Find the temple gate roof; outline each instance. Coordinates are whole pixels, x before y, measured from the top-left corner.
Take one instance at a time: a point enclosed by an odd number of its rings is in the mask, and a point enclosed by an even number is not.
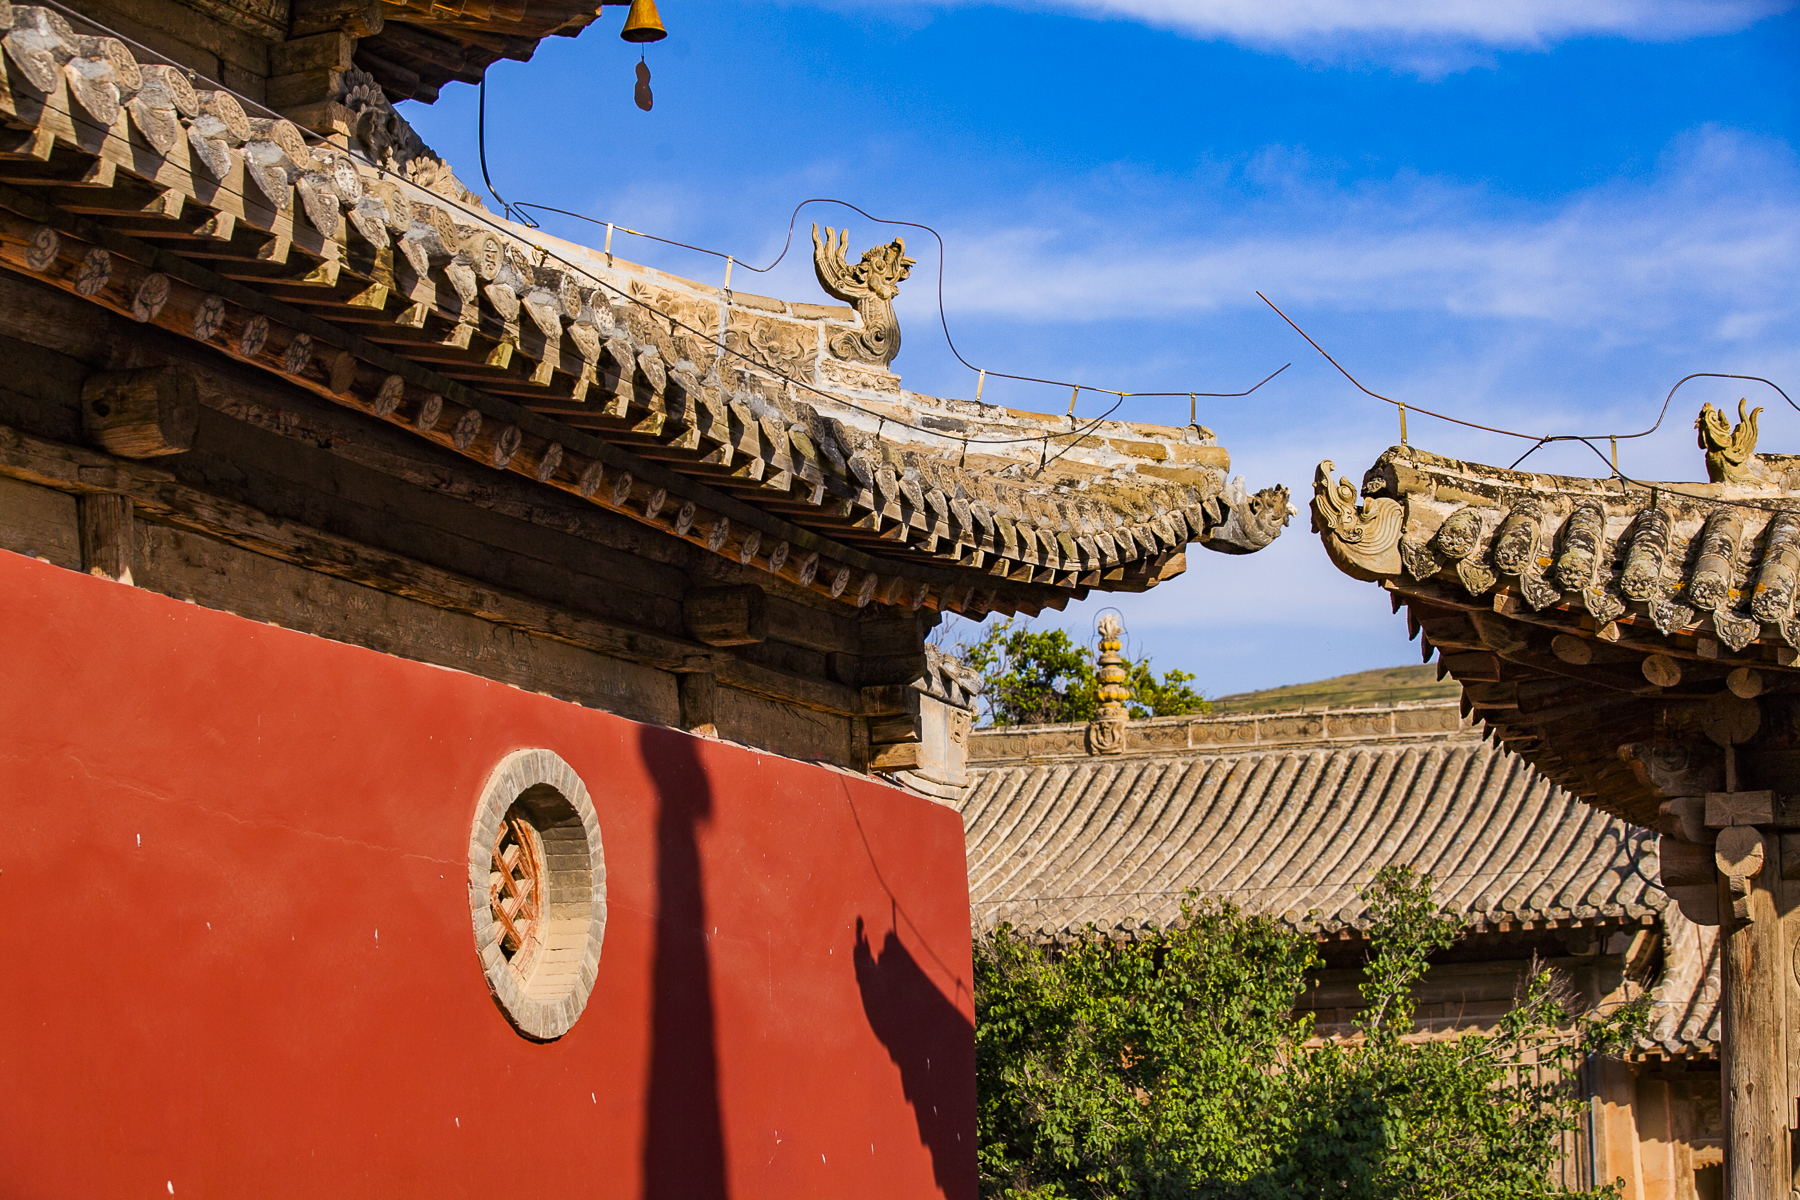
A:
[[[522,475],[837,600],[961,612],[1038,612],[1098,590],[1144,590],[1183,571],[1190,542],[1234,554],[1256,550],[1277,536],[1290,515],[1285,487],[1248,492],[1211,430],[1046,415],[905,391],[888,365],[899,338],[880,302],[866,302],[820,246],[820,276],[854,305],[791,302],[703,286],[493,216],[411,132],[372,77],[347,71],[335,99],[355,133],[320,139],[223,91],[197,90],[183,71],[139,57],[118,39],[81,32],[52,9],[11,6],[0,85],[0,259],[8,268],[219,351],[492,468]],[[502,15],[496,6],[464,32],[485,37]],[[531,5],[528,24],[562,11]]]

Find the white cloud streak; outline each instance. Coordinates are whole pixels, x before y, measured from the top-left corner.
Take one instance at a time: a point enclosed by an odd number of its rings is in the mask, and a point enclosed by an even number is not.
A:
[[[1093,17],[1132,20],[1194,36],[1329,52],[1328,40],[1345,37],[1390,42],[1453,42],[1505,48],[1536,47],[1571,37],[1598,35],[1657,41],[1736,31],[1788,6],[1778,0],[1013,0],[1012,7],[1071,12]],[[912,0],[918,7],[944,7],[958,0]]]
[[[1728,341],[1757,337],[1800,311],[1792,280],[1800,271],[1800,176],[1789,150],[1715,132],[1696,136],[1647,184],[1609,185],[1535,212],[1495,215],[1505,202],[1474,192],[1449,193],[1418,184],[1271,197],[1239,209],[1216,232],[1149,244],[1130,235],[1136,223],[1124,212],[1102,223],[1070,210],[1039,213],[1028,221],[951,237],[945,301],[950,312],[1030,322],[1176,316],[1257,305],[1257,289],[1303,305],[1358,312],[1429,310],[1456,317],[1550,323],[1628,345],[1702,320],[1707,338]],[[1143,228],[1168,228],[1167,220],[1144,220]]]

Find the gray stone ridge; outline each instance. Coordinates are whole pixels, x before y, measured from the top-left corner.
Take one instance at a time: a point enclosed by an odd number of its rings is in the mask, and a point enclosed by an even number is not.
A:
[[[1382,706],[1304,709],[1272,713],[1176,716],[1129,722],[1126,731],[1124,755],[1160,755],[1190,749],[1269,746],[1301,743],[1380,740],[1438,740],[1457,732],[1478,740],[1481,731],[1462,720],[1456,702],[1423,701]],[[1084,723],[990,727],[975,731],[969,753],[971,765],[1083,757],[1090,753]]]

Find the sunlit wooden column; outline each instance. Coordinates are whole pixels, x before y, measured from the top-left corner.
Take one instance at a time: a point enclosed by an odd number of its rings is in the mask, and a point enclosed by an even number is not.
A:
[[[1727,1195],[1731,1200],[1762,1200],[1793,1195],[1792,1144],[1796,1112],[1789,1016],[1795,988],[1790,920],[1784,920],[1784,873],[1779,817],[1787,816],[1773,791],[1709,793],[1706,803],[1706,824],[1717,831],[1713,857],[1718,876],[1721,947],[1722,1059],[1722,1110],[1725,1132]]]

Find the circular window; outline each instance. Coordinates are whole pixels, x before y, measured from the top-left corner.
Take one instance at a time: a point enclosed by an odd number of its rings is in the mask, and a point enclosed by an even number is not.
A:
[[[490,991],[504,1014],[519,1032],[534,1039],[551,1040],[567,1032],[585,1007],[596,977],[606,918],[604,861],[599,826],[587,789],[571,767],[551,750],[517,750],[502,760],[489,778],[477,812],[470,847],[470,900],[476,943]]]

